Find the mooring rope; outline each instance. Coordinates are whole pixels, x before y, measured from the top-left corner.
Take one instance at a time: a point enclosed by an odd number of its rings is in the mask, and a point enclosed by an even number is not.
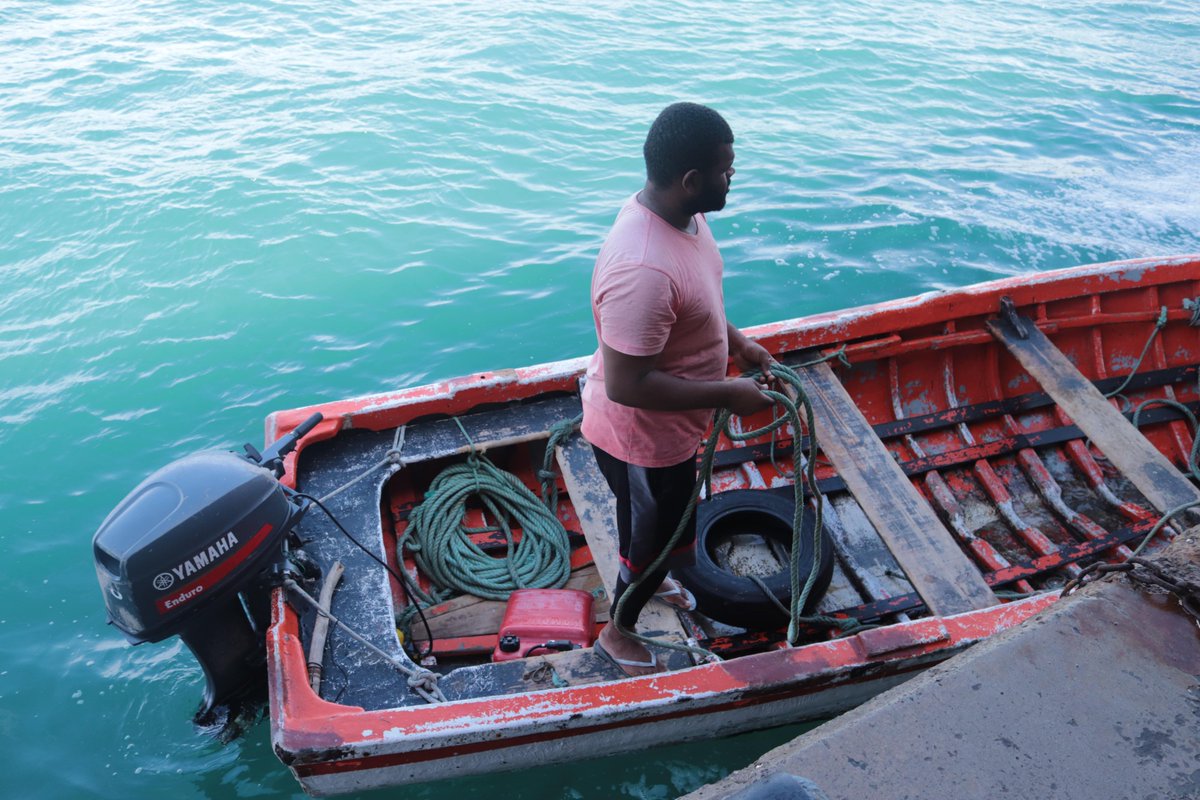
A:
[[[1186,419],[1191,429],[1193,442],[1187,457],[1185,476],[1196,483],[1200,483],[1200,426],[1196,417],[1183,403],[1166,397],[1145,399],[1133,409],[1131,424],[1140,431],[1140,417],[1143,411],[1153,406],[1165,406],[1180,412]],[[1164,304],[1161,309],[1155,325],[1131,371],[1119,387],[1103,396],[1107,398],[1120,397],[1128,402],[1121,393],[1140,369],[1154,341],[1167,323],[1168,309]],[[1200,503],[1188,502],[1175,507],[1165,513],[1131,553],[1130,559],[1139,555],[1154,537],[1175,517],[1189,509],[1197,507]],[[1185,298],[1182,303],[1184,310],[1192,312],[1187,323],[1192,327],[1200,327],[1200,298],[1195,299]],[[1197,390],[1200,394],[1200,370],[1197,379]]]
[[[382,460],[367,468],[354,478],[333,490],[320,498],[321,502],[327,502],[334,497],[363,480],[380,468],[386,466],[392,467],[385,479],[389,478],[404,467],[405,463],[402,457],[402,452],[405,441],[406,425],[401,425],[396,430],[392,446],[385,454]]]
[[[1189,325],[1193,327],[1200,327],[1200,298],[1185,298],[1182,302],[1182,306],[1185,311],[1190,311],[1191,315],[1189,319]]]
[[[1156,405],[1167,406],[1181,412],[1190,424],[1193,441],[1188,457],[1185,476],[1200,484],[1200,425],[1194,414],[1183,404],[1167,398],[1151,398],[1140,403],[1135,409],[1132,416],[1132,423],[1136,429],[1140,429],[1140,415],[1146,408]],[[1174,518],[1185,511],[1194,508],[1199,504],[1194,501],[1178,505],[1166,512],[1131,553],[1130,560],[1139,555],[1159,532]],[[1190,324],[1200,328],[1200,316],[1194,311]],[[1197,390],[1200,394],[1200,372],[1198,372]],[[1195,308],[1200,311],[1200,302]],[[1183,306],[1188,307],[1186,299]]]
[[[1109,398],[1120,396],[1139,370],[1151,347],[1158,335],[1166,325],[1168,316],[1168,310],[1166,306],[1162,306],[1154,327],[1145,344],[1142,351],[1125,380],[1115,389],[1105,394],[1104,397]]]

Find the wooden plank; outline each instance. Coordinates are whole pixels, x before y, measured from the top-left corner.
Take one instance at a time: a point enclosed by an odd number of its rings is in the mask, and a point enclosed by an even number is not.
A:
[[[884,446],[826,362],[799,369],[815,413],[817,438],[823,449],[902,568],[933,614],[948,615],[986,607],[998,602],[990,588]]]
[[[834,612],[842,608],[859,605],[864,600],[854,586],[840,562],[835,553],[835,557],[831,579],[826,592],[819,601],[816,611],[822,614]]]
[[[596,462],[591,446],[578,434],[557,449],[557,461],[567,488],[567,492],[599,572],[607,597],[611,598],[615,588],[618,570],[618,541],[615,500]],[[639,615],[638,632],[651,637],[687,638],[685,630],[674,610],[663,602],[650,601]]]
[[[485,600],[471,595],[462,595],[424,610],[434,639],[458,638],[472,636],[495,635],[499,632],[508,601]],[[588,565],[572,572],[564,588],[593,592],[601,588],[600,578],[594,565]],[[608,599],[604,596],[595,598],[593,606],[593,620],[599,622],[608,620]],[[418,622],[412,626],[414,638],[421,643],[425,643],[424,629]]]
[[[1007,320],[990,320],[987,325],[990,331],[1072,419],[1075,423],[1107,457],[1159,511],[1164,513],[1186,503],[1200,503],[1200,491],[1150,442],[1133,426],[1038,328],[1030,319],[1017,317],[1020,332]]]
[[[853,497],[844,492],[826,499],[824,519],[826,527],[834,540],[838,554],[860,584],[868,602],[914,592],[913,588],[890,552]]]

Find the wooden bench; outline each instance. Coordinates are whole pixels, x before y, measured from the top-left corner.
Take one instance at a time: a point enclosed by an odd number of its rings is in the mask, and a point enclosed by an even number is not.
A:
[[[575,417],[581,412],[581,402],[577,396],[565,395],[525,404],[512,404],[481,412],[475,412],[458,417],[416,422],[407,427],[401,452],[405,463],[410,464],[470,453],[472,449],[481,453],[513,445],[547,439],[550,429],[556,424]],[[464,435],[465,430],[470,442]]]
[[[1187,503],[1200,503],[1200,491],[1150,442],[1101,393],[1044,334],[1031,320],[1014,315],[1014,320],[1000,319],[987,322],[990,331],[1105,455],[1159,511],[1164,513]]]
[[[943,616],[988,607],[999,602],[978,571],[891,455],[826,362],[798,369],[815,412],[817,441],[920,596],[933,613]]]

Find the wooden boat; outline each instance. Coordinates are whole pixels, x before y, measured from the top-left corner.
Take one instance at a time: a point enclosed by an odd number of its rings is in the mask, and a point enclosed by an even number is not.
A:
[[[1189,474],[1194,437],[1185,410],[1197,407],[1200,340],[1194,299],[1200,294],[1200,256],[1118,262],[1036,274],[762,326],[747,332],[800,374],[815,411],[817,483],[836,563],[819,612],[875,625],[855,633],[811,624],[795,647],[785,641],[786,619],[763,613],[760,627],[737,628],[651,601],[640,627],[672,641],[693,640],[722,659],[706,663],[672,652],[668,672],[629,679],[587,647],[492,662],[505,603],[463,596],[426,608],[443,702],[427,702],[411,691],[403,675],[337,626],[330,631],[320,692],[311,689],[305,654],[318,615],[284,589],[275,590],[267,642],[272,740],[278,755],[309,793],[321,795],[580,759],[819,718],[843,711],[1051,605],[1065,582],[1092,561],[1124,559],[1166,513],[1200,500]],[[273,413],[265,424],[271,442],[318,410],[325,418],[286,460],[284,482],[318,498],[358,479],[326,505],[369,554],[351,543],[324,515],[312,511],[298,528],[307,555],[324,569],[341,560],[346,571],[333,600],[333,614],[386,654],[407,659],[395,621],[407,603],[403,588],[372,556],[424,583],[412,559],[396,559],[396,542],[437,474],[475,449],[536,491],[549,429],[579,412],[579,386],[587,359],[484,373],[386,394]],[[576,434],[554,448],[558,514],[572,541],[570,585],[595,595],[595,626],[606,620],[616,561],[611,501],[586,444]],[[807,433],[791,428],[744,443],[719,444],[711,492],[790,493],[799,452],[810,458]],[[1134,428],[1131,408],[1152,397],[1174,402],[1144,408]],[[422,627],[413,625],[407,646],[430,647]],[[844,359],[813,364],[814,356],[836,352]],[[483,549],[495,534],[474,534]]]

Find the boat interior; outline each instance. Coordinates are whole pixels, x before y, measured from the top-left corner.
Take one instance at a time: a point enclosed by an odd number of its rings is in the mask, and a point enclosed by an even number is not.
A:
[[[914,315],[885,334],[830,330],[801,340],[768,330],[761,340],[799,375],[816,418],[812,431],[789,424],[742,443],[721,437],[701,506],[728,492],[764,493],[792,503],[796,476],[814,458],[816,486],[804,488],[807,507],[821,502],[826,544],[833,550],[827,588],[810,607],[812,621],[799,625],[800,644],[853,634],[855,624],[877,626],[982,608],[1037,593],[1058,591],[1092,561],[1126,559],[1169,509],[1196,498],[1194,436],[1200,343],[1192,306],[1197,281],[1180,281],[1038,301],[1026,298],[985,312]],[[578,393],[557,389],[515,401],[480,405],[460,415],[429,414],[380,430],[348,428],[305,447],[296,463],[297,488],[324,501],[348,535],[314,509],[298,528],[304,552],[324,570],[339,560],[346,570],[332,603],[339,618],[387,652],[403,650],[441,674],[440,687],[449,700],[621,679],[623,674],[587,647],[492,662],[507,603],[465,594],[439,597],[417,614],[407,591],[378,561],[402,571],[426,591],[436,590],[409,552],[397,553],[411,516],[443,469],[483,457],[540,496],[546,478],[570,545],[568,586],[591,594],[593,635],[607,620],[617,560],[612,501],[587,444],[577,433],[556,447],[549,475],[544,467],[549,431],[581,413]],[[639,622],[642,633],[697,645],[725,660],[787,647],[788,617],[765,596],[737,610],[681,611],[659,600],[650,601]],[[752,509],[738,523],[708,528],[699,545],[719,572],[761,588],[785,580],[791,559],[790,528]],[[326,701],[372,710],[422,703],[397,672],[339,629],[330,630],[320,694]],[[504,559],[512,546],[480,502],[466,503],[470,545],[494,559]],[[297,605],[305,647],[317,614]],[[664,654],[671,670],[695,664],[684,651]],[[765,413],[732,423],[747,431],[772,421]],[[370,471],[398,449],[402,468]]]

